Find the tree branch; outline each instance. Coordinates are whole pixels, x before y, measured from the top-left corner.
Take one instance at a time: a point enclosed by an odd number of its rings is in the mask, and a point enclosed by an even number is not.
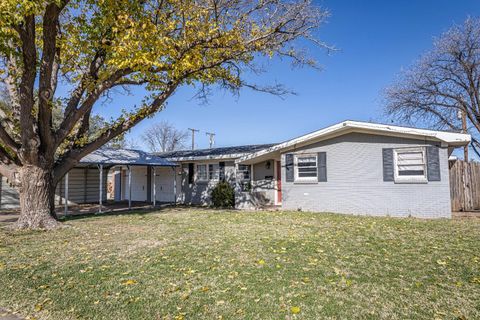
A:
[[[4,144],[5,144],[10,148],[16,153],[18,153],[19,152],[20,144],[17,143],[8,133],[3,126],[3,125],[0,124],[0,138]]]
[[[87,96],[80,107],[71,110],[65,113],[65,117],[55,135],[56,137],[55,144],[57,148],[65,139],[70,133],[73,129],[75,125],[85,114],[89,112],[95,103],[104,92],[114,86],[117,80],[118,80],[132,72],[132,70],[128,68],[122,69],[115,72],[108,78],[100,84],[91,92]]]
[[[112,126],[104,131],[101,135],[94,140],[80,147],[72,148],[63,156],[57,161],[57,164],[54,169],[54,175],[55,179],[60,179],[85,156],[99,148],[114,138],[127,131],[144,119],[152,115],[160,109],[164,103],[173,93],[177,87],[179,83],[172,83],[167,86],[165,91],[154,99],[151,104],[141,108],[133,115],[126,119],[122,118],[114,122]]]

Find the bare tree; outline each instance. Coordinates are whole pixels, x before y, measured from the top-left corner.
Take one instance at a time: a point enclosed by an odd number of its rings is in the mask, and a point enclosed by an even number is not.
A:
[[[472,135],[472,147],[476,154],[480,156],[480,19],[468,18],[463,25],[453,27],[435,40],[433,49],[422,57],[415,65],[401,74],[398,82],[386,90],[386,112],[394,121],[426,126],[438,129],[445,129],[458,132],[465,131]],[[466,120],[462,129],[462,117]]]
[[[146,130],[142,137],[145,143],[151,152],[164,152],[173,151],[181,149],[185,147],[185,142],[188,137],[188,133],[186,131],[177,129],[169,122],[164,120],[158,123],[153,124],[150,128]]]

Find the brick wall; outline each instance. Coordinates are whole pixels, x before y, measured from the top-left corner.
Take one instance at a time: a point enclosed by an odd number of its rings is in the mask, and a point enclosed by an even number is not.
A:
[[[282,172],[283,200],[282,206],[284,209],[295,210],[299,209],[307,211],[330,212],[365,215],[387,215],[401,217],[410,216],[429,218],[451,217],[450,193],[448,171],[448,153],[447,148],[440,148],[441,181],[411,184],[400,184],[383,181],[382,148],[390,148],[433,144],[432,142],[394,137],[355,133],[345,135],[297,149],[288,153],[315,153],[323,151],[327,152],[327,182],[321,182],[310,184],[304,184],[285,181],[285,154],[282,154]]]

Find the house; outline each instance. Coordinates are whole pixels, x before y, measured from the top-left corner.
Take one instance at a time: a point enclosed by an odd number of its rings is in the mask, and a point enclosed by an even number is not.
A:
[[[166,153],[159,155],[180,165],[181,189],[179,202],[190,204],[208,204],[211,190],[217,181],[225,179],[236,186],[236,208],[249,209],[268,206],[275,206],[282,209],[373,215],[387,215],[401,217],[412,216],[426,218],[451,217],[448,159],[454,149],[469,144],[470,135],[354,121],[345,121],[340,123],[279,144],[212,149]]]
[[[467,145],[472,137],[465,134],[428,130],[363,122],[346,121],[278,144],[252,145],[150,154],[141,151],[100,149],[87,156],[63,180],[57,188],[58,201],[78,203],[97,201],[101,203],[107,196],[105,189],[110,189],[111,201],[128,201],[130,207],[131,201],[140,201],[148,203],[177,203],[209,206],[211,191],[219,181],[228,181],[235,189],[235,206],[239,209],[250,209],[272,207],[280,209],[372,215],[387,215],[401,217],[412,216],[426,218],[451,217],[451,210],[448,160],[455,148]],[[2,182],[2,204],[8,196],[10,200],[16,196],[10,188],[7,193]]]

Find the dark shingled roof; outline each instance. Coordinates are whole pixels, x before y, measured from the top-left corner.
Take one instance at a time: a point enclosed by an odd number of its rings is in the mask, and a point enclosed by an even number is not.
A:
[[[169,159],[189,158],[206,157],[214,158],[217,157],[226,157],[230,155],[238,156],[238,155],[250,153],[265,149],[276,144],[262,144],[260,145],[247,145],[241,146],[223,147],[207,149],[190,150],[186,150],[169,152],[157,153],[158,156]]]

